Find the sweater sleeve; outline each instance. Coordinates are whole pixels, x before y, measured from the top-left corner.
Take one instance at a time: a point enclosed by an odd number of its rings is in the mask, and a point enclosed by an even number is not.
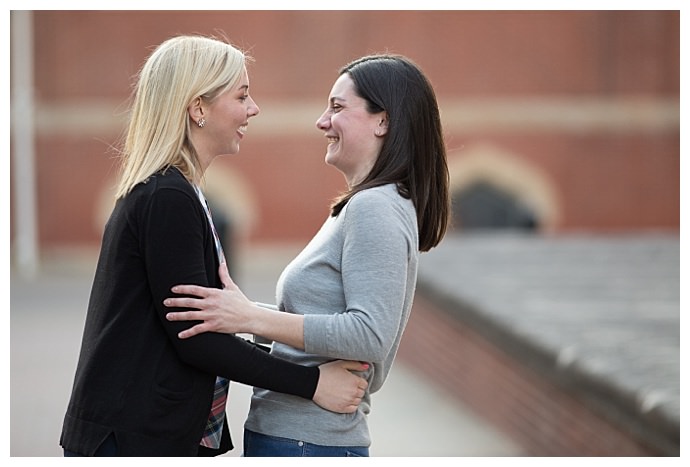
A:
[[[191,326],[194,322],[170,322],[164,316],[171,310],[163,305],[163,299],[172,296],[171,287],[177,284],[195,284],[205,286],[214,286],[220,282],[215,271],[215,277],[208,277],[207,270],[217,271],[217,262],[214,255],[209,254],[209,244],[212,240],[204,212],[197,198],[191,194],[179,189],[166,188],[158,190],[153,194],[141,220],[146,263],[155,309],[175,351],[184,362],[203,371],[245,384],[299,396],[309,399],[313,397],[319,378],[319,368],[302,366],[272,356],[253,344],[233,335],[214,333],[204,333],[189,339],[181,339],[176,336],[180,331]],[[206,263],[210,260],[215,261],[210,269]]]
[[[305,347],[306,352],[332,357],[372,362],[383,361],[391,351],[403,319],[404,304],[407,289],[415,284],[407,284],[411,250],[416,248],[415,235],[416,223],[411,226],[411,220],[401,204],[381,191],[367,190],[353,197],[341,213],[343,241],[341,270],[343,291],[346,303],[345,313],[306,315],[304,323]]]

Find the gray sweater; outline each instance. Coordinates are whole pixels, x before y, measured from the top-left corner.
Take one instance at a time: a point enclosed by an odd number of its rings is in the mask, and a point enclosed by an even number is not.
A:
[[[336,414],[323,409],[309,400],[281,393],[255,388],[245,428],[267,435],[296,439],[315,444],[335,446],[370,446],[367,418],[371,405],[371,394],[381,388],[392,366],[412,305],[416,282],[419,252],[416,212],[412,202],[400,196],[395,186],[391,184],[362,191],[354,196],[336,218],[329,217],[315,236],[300,254],[285,268],[277,284],[277,305],[280,310],[304,315],[305,351],[275,342],[272,353],[276,356],[305,365],[316,365],[335,359],[343,359],[369,362],[371,366],[365,375],[369,382],[369,387],[358,410],[352,414]]]

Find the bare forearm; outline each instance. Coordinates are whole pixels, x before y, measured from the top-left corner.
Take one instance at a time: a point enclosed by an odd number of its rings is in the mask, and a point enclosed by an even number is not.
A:
[[[249,324],[248,332],[258,335],[273,341],[280,342],[298,349],[304,349],[304,317],[300,315],[277,311],[272,310],[258,306],[256,306]]]

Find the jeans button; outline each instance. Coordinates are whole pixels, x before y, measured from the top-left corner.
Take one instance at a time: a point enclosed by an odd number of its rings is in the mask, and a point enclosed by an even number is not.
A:
[[[298,446],[302,447],[304,444],[304,442],[303,441],[299,441],[298,444]]]

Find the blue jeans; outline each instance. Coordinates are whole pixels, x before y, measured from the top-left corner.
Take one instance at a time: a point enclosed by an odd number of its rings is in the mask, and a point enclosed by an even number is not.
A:
[[[114,434],[111,433],[103,442],[99,447],[94,454],[95,457],[113,457],[118,456],[118,451],[117,444],[115,439]],[[85,457],[82,454],[71,451],[64,449],[64,457]]]
[[[369,448],[358,446],[323,446],[296,440],[265,435],[250,431],[245,429],[244,434],[244,451],[243,456],[248,457],[369,457]]]

